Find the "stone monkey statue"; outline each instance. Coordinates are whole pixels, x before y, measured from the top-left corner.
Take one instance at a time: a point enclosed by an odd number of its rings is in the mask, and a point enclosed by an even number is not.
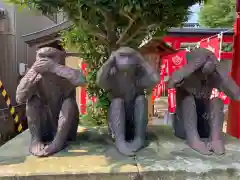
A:
[[[57,49],[49,47],[45,47],[37,50],[36,60],[35,62],[26,74],[21,80],[17,88],[16,97],[16,102],[21,103],[26,102],[26,113],[28,121],[28,125],[31,135],[30,153],[36,156],[42,157],[43,156],[48,156],[60,151],[65,147],[68,140],[75,140],[77,132],[77,128],[79,119],[79,112],[75,98],[75,88],[78,86],[85,86],[85,79],[81,71],[67,67],[63,65],[65,61],[66,53]]]
[[[120,153],[131,156],[137,151],[144,146],[147,126],[147,99],[146,101],[144,90],[153,88],[159,81],[159,75],[148,63],[138,51],[128,47],[122,47],[111,53],[110,57],[103,65],[100,69],[97,75],[97,84],[103,89],[111,93],[111,104],[108,111],[108,118],[109,126],[115,138],[116,147]]]
[[[220,155],[225,153],[222,131],[224,118],[223,110],[224,106],[223,102],[218,98],[210,99],[213,87],[223,92],[232,99],[239,101],[240,99],[240,88],[231,78],[220,70],[220,64],[215,55],[207,49],[198,48],[190,52],[187,52],[187,64],[173,74],[170,78],[168,84],[168,88],[176,88],[176,115],[173,124],[176,136],[186,139],[189,146],[193,149],[205,155],[209,155],[213,153]],[[203,142],[200,138],[208,138],[208,142]]]

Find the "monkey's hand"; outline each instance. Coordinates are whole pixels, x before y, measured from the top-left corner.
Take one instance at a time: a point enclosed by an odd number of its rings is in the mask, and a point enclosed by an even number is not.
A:
[[[16,93],[16,100],[18,104],[23,103],[27,101],[36,91],[37,86],[36,86],[38,82],[42,79],[42,76],[31,68],[30,68],[25,75],[21,80],[17,88]]]
[[[183,74],[178,71],[177,71],[173,73],[168,82],[168,88],[173,88],[181,86],[183,83],[184,79],[182,75]]]
[[[32,67],[32,69],[38,73],[42,74],[48,72],[52,72],[53,70],[58,64],[51,60],[47,58],[45,58],[40,60],[39,60],[34,63]]]

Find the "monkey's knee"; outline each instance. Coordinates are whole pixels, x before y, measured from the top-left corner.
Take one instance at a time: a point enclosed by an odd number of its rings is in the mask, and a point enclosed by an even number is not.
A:
[[[224,108],[224,104],[222,100],[219,98],[214,98],[210,100],[210,110],[216,112],[223,112]]]
[[[212,99],[211,99],[209,103],[210,103],[209,110],[211,114],[216,114],[213,116],[217,115],[218,116],[222,115],[223,117],[224,104],[222,100],[218,98],[214,98]],[[212,118],[211,116],[210,118]]]
[[[188,96],[184,98],[182,102],[182,103],[181,107],[182,105],[186,111],[185,107],[186,108],[187,107],[191,107],[196,108],[196,104],[195,100],[193,96]]]
[[[113,109],[117,110],[117,108],[123,108],[124,106],[124,100],[121,98],[115,98],[113,99],[112,99],[111,103],[110,108]]]
[[[124,100],[121,98],[114,98],[113,100],[112,98],[111,104],[119,104],[120,105],[124,103]]]
[[[72,117],[76,116],[77,113],[78,115],[78,109],[76,101],[74,98],[67,98],[63,101],[61,111],[65,114],[69,116],[73,116]]]
[[[74,98],[68,98],[63,101],[61,110],[60,115],[61,118],[59,118],[59,124],[61,124],[67,121],[68,122],[73,126],[77,126],[78,124],[79,117],[79,113],[76,101]]]
[[[124,104],[124,100],[120,98],[115,98],[111,100],[111,102],[110,106],[108,110],[108,122],[109,128],[112,134],[113,133],[115,135],[116,128],[113,127],[115,127],[114,124],[118,123],[116,122],[121,122],[125,120],[125,113]]]
[[[134,125],[137,130],[136,131],[137,135],[142,134],[142,136],[144,136],[146,135],[142,133],[145,132],[147,124],[148,117],[147,116],[147,101],[144,95],[141,95],[137,97],[135,101],[134,114]],[[139,130],[140,129],[142,130]],[[139,132],[140,131],[142,132]]]
[[[144,95],[141,95],[137,96],[137,97],[135,101],[135,113],[138,113],[142,111],[145,112],[147,107],[147,101]]]
[[[65,99],[62,105],[62,108],[59,116],[58,129],[63,128],[65,128],[68,132],[68,128],[69,130],[67,140],[72,141],[76,140],[77,132],[79,121],[79,113],[76,101],[74,98],[68,98],[66,99]],[[66,123],[70,126],[68,127],[64,127]]]
[[[207,61],[204,65],[202,69],[202,72],[205,74],[210,74],[214,72],[215,68],[215,63],[212,61]]]
[[[137,104],[142,103],[146,103],[147,102],[145,96],[144,95],[140,95],[136,97],[135,103]]]
[[[37,96],[33,96],[26,104],[26,115],[28,119],[28,121],[31,121],[38,120],[40,117],[45,116],[46,113],[43,110],[43,106],[40,100]]]
[[[40,109],[41,105],[42,107],[40,99],[36,96],[33,96],[31,99],[30,98],[26,104],[26,111],[34,111],[38,110],[39,107]]]
[[[74,98],[70,97],[68,98],[66,98],[63,102],[62,106],[64,106],[73,107],[73,109],[76,103],[76,100]]]
[[[37,139],[44,142],[51,141],[53,136],[52,133],[54,132],[52,128],[51,124],[49,120],[48,112],[43,105],[40,100],[37,96],[34,96],[27,102],[26,107],[26,113],[28,125],[28,127],[31,133],[33,139]]]
[[[173,123],[174,132],[177,137],[184,139],[186,139],[186,127],[188,124],[192,124],[194,121],[198,121],[197,120],[196,103],[194,97],[190,95],[181,98],[182,100],[177,103],[176,114],[172,116],[174,120]]]

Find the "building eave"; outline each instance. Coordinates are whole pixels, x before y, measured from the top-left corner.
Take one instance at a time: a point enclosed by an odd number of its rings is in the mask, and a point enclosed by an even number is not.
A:
[[[22,37],[25,42],[26,43],[30,46],[32,46],[42,44],[46,42],[57,40],[61,39],[60,38],[59,32],[60,32],[69,28],[74,24],[70,21],[65,21],[63,22],[53,26],[39,31],[24,35]]]
[[[40,31],[28,34],[22,36],[23,40],[30,46],[40,46],[60,39],[61,38],[59,32],[60,32],[69,28],[74,24],[70,21],[65,21],[61,23],[53,26],[49,28],[44,29]],[[224,35],[229,36],[233,36],[233,33],[234,34],[232,29],[224,28],[171,28],[167,33],[167,35],[172,36],[204,36],[208,37],[224,32]],[[156,39],[152,39],[141,47],[140,50],[143,53],[157,53],[160,55],[170,54],[175,52],[177,50],[175,50],[169,46],[160,38]]]
[[[39,31],[24,35],[22,37],[25,42],[31,46],[34,45],[48,41],[61,39],[60,38],[59,32],[66,29],[70,28],[73,24],[71,21],[65,21],[61,23],[45,29]],[[210,36],[218,34],[222,32],[224,32],[225,37],[226,36],[233,36],[234,33],[232,29],[226,28],[171,28],[167,33],[167,35],[174,36]]]
[[[161,39],[159,38],[155,38],[157,39],[152,39],[141,47],[140,50],[140,51],[142,54],[155,53],[160,55],[161,56],[162,56],[174,53],[177,51],[171,47],[167,44]]]
[[[227,36],[233,36],[234,33],[232,29],[228,28],[171,28],[167,33],[167,35],[172,36],[210,36],[218,34],[222,32],[224,32],[224,35]]]

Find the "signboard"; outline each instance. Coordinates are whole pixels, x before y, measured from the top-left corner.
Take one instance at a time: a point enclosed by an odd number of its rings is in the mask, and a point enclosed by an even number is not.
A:
[[[201,48],[205,48],[213,52],[216,56],[219,61],[221,58],[221,50],[220,43],[222,39],[222,35],[219,35],[217,36],[203,40],[204,41],[199,42],[199,47]]]
[[[184,66],[187,62],[186,58],[186,54],[187,50],[181,50],[176,53],[171,55],[166,56],[165,59],[167,60],[168,64],[168,72],[169,76],[171,76],[173,72],[177,71],[179,69]],[[168,110],[170,113],[174,113],[176,108],[176,90],[174,89],[168,89]]]
[[[184,50],[181,50],[177,52],[177,53],[166,56],[165,58],[168,62],[168,72],[169,76],[171,76],[173,72],[174,72],[179,69],[186,64],[187,60],[186,62],[186,52],[188,51]]]

